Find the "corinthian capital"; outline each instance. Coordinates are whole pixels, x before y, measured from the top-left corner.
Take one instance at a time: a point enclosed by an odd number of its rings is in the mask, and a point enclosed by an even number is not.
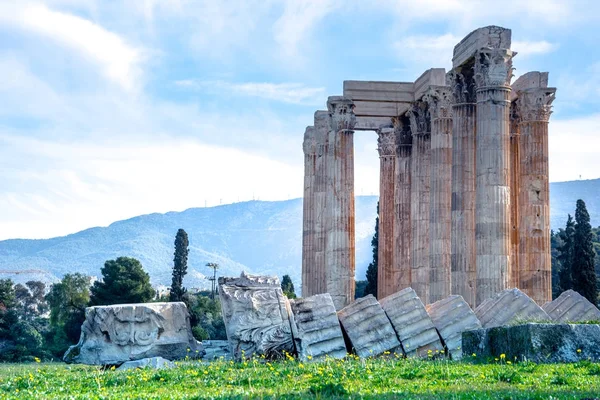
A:
[[[378,134],[378,151],[380,157],[387,157],[396,155],[396,134],[394,128],[389,127],[379,128],[377,132]]]
[[[405,146],[412,146],[412,135],[411,131],[409,118],[405,115],[404,116],[396,117],[392,118],[393,125],[396,137],[396,141],[398,148]]]
[[[452,118],[452,108],[451,110],[452,97],[451,88],[447,86],[432,86],[424,97],[424,101],[428,104],[431,116],[432,119],[447,118]]]
[[[305,155],[315,155],[317,152],[317,145],[318,147],[316,136],[315,128],[312,126],[308,126],[305,131],[303,145],[303,150]]]
[[[465,76],[465,74],[455,71],[453,71],[448,74],[447,83],[451,88],[453,105],[454,104],[476,103],[475,90],[475,83],[472,74]]]
[[[337,132],[342,131],[353,131],[356,121],[355,115],[353,111],[354,107],[352,100],[341,96],[333,96],[328,98],[327,105],[329,114],[331,121],[331,129]]]
[[[478,89],[486,87],[509,87],[512,76],[512,59],[515,53],[508,49],[493,49],[489,48],[481,50],[475,54],[474,77]]]
[[[516,110],[520,118],[521,122],[539,121],[548,122],[552,111],[552,102],[554,101],[556,89],[554,88],[533,88],[517,91]]]
[[[431,132],[430,125],[430,114],[428,106],[426,102],[422,101],[415,101],[406,113],[406,115],[409,119],[412,135],[426,134]]]

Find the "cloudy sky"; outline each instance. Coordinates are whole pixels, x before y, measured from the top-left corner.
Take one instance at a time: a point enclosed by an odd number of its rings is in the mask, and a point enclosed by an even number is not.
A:
[[[600,3],[595,0],[491,0],[370,0],[109,0],[0,0],[0,239],[52,237],[146,213],[171,211],[255,199],[276,200],[302,196],[302,139],[305,126],[312,124],[314,110],[324,107],[328,95],[341,94],[343,79],[412,81],[429,67],[449,67],[454,44],[475,28],[495,24],[513,29],[513,49],[519,52],[514,62],[516,76],[531,70],[550,71],[550,85],[558,87],[551,127],[551,181],[600,178]],[[372,131],[356,133],[356,194],[378,194],[376,136]]]

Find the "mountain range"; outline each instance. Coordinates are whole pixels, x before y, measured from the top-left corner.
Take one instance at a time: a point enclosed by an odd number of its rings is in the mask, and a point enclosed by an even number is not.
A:
[[[206,208],[193,208],[181,212],[155,213],[116,222],[106,227],[96,227],[62,237],[35,240],[15,239],[0,241],[0,278],[10,278],[17,282],[25,282],[32,279],[53,283],[69,272],[79,272],[98,277],[105,261],[121,256],[130,256],[139,259],[155,285],[170,285],[175,234],[179,228],[185,229],[189,236],[190,250],[187,275],[184,282],[185,287],[208,288],[209,282],[204,278],[213,271],[204,265],[208,262],[219,263],[218,276],[237,276],[243,270],[253,273],[283,275],[288,273],[299,290],[301,278],[302,221],[302,198],[284,201],[251,201]],[[594,226],[600,223],[600,179],[551,183],[551,227],[557,229],[564,226],[568,213],[574,214],[576,200],[581,198],[585,201]],[[356,201],[356,279],[364,279],[367,266],[372,256],[370,242],[374,232],[378,196],[357,196]]]

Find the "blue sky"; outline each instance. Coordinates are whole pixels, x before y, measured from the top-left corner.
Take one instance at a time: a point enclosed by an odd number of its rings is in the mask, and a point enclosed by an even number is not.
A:
[[[594,0],[498,1],[470,0],[373,1],[303,0],[255,1],[179,0],[0,0],[0,240],[13,237],[40,238],[61,235],[145,213],[169,211],[252,199],[275,200],[302,196],[303,158],[301,144],[305,126],[312,124],[314,110],[324,108],[327,96],[341,94],[343,79],[412,81],[429,67],[451,67],[452,47],[473,29],[492,24],[513,29],[515,77],[532,70],[550,71],[550,85],[558,87],[550,129],[551,181],[600,178],[600,49],[600,2]],[[356,194],[378,194],[378,162],[374,132],[356,133]]]

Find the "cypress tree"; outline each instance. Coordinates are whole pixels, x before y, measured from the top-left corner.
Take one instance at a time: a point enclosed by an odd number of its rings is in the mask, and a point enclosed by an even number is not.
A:
[[[189,243],[187,234],[184,229],[179,229],[176,235],[175,242],[174,265],[172,275],[172,283],[170,293],[170,301],[174,302],[177,301],[182,301],[183,296],[186,292],[186,290],[183,286],[183,279],[187,272],[187,265],[189,249],[188,250]]]
[[[573,288],[573,279],[572,275],[573,263],[573,251],[575,228],[575,224],[570,214],[569,214],[565,229],[559,233],[561,239],[563,243],[558,249],[560,253],[557,258],[561,266],[559,272],[559,280],[560,292],[562,292]]]
[[[584,201],[580,199],[577,202],[575,217],[576,224],[574,230],[573,258],[572,263],[572,269],[573,289],[586,298],[595,305],[597,304],[598,290],[596,284],[596,274],[594,264],[595,253],[593,245],[593,238],[589,214],[586,208]]]
[[[294,286],[290,276],[286,274],[286,275],[283,276],[281,283],[281,287],[283,292],[289,299],[293,299],[297,298]]]
[[[375,232],[371,242],[373,254],[373,260],[369,265],[366,272],[367,284],[364,290],[364,296],[371,294],[377,298],[377,292],[378,258],[378,241],[379,219],[379,201],[377,204],[377,215],[375,223]]]

